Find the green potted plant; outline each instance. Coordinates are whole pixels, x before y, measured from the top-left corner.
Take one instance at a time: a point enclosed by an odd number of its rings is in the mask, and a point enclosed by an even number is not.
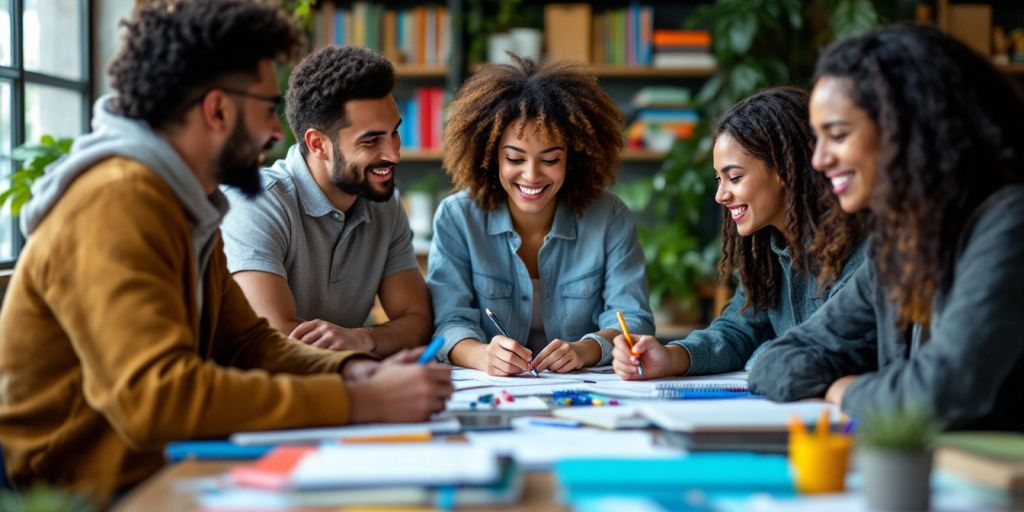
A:
[[[37,485],[23,492],[19,492],[11,490],[0,490],[0,510],[8,512],[91,512],[98,509],[95,505],[82,497],[69,494],[62,490],[42,485]]]
[[[858,425],[856,450],[857,466],[863,477],[863,492],[871,510],[928,510],[930,499],[930,480],[934,442],[939,430],[933,415],[925,408],[911,408],[898,411],[880,412],[865,417]]]

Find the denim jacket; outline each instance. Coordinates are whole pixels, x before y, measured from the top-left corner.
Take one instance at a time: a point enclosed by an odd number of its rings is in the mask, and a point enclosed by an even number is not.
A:
[[[654,332],[653,317],[649,305],[643,253],[638,241],[632,212],[613,194],[604,191],[579,217],[560,201],[550,230],[539,252],[538,265],[542,292],[543,322],[546,338],[567,340],[594,339],[602,348],[601,366],[611,361],[611,344],[595,333],[606,328],[620,329],[614,312],[621,311],[632,333],[649,334]],[[433,243],[430,251],[427,281],[433,300],[436,334],[444,337],[445,343],[437,357],[448,364],[450,350],[461,340],[471,338],[487,343],[499,332],[486,317],[484,310],[490,308],[513,337],[523,343],[527,340],[532,312],[533,288],[527,268],[516,253],[522,243],[505,203],[493,211],[482,211],[466,191],[445,198],[435,214]]]

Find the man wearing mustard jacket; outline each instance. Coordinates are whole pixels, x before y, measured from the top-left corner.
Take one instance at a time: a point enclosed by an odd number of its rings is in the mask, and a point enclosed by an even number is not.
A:
[[[362,353],[322,351],[283,336],[255,315],[227,270],[218,227],[228,205],[217,185],[231,185],[253,194],[260,192],[258,170],[265,150],[283,135],[275,110],[280,98],[272,61],[293,54],[302,39],[291,21],[273,6],[248,0],[149,2],[127,24],[123,48],[109,69],[117,95],[97,101],[92,133],[77,140],[71,154],[40,180],[20,219],[28,239],[0,312],[0,443],[11,482],[20,487],[41,481],[91,495],[101,504],[152,474],[162,465],[162,445],[176,439],[222,437],[236,431],[330,425],[363,421],[421,421],[442,408],[451,391],[450,368],[412,364],[416,354],[405,351],[379,364]]]

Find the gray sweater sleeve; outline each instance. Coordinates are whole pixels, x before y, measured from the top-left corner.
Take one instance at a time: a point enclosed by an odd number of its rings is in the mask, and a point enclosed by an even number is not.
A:
[[[846,285],[805,322],[767,344],[750,371],[749,384],[752,391],[778,401],[789,401],[812,397],[822,397],[830,384],[842,376],[867,372],[876,369],[876,316],[874,308],[875,291],[870,263],[861,266]]]
[[[776,335],[766,312],[753,306],[741,313],[742,308],[746,300],[744,289],[741,285],[719,317],[714,320],[707,328],[693,332],[684,339],[669,342],[685,349],[690,356],[691,366],[685,375],[702,375],[742,370],[745,364],[759,345]]]
[[[975,420],[991,413],[999,391],[1024,354],[1024,267],[1024,198],[1023,187],[1009,187],[1000,193],[995,201],[987,201],[967,239],[963,243],[954,271],[954,281],[942,307],[941,314],[931,326],[931,337],[911,358],[890,363],[877,371],[860,376],[847,388],[842,403],[844,410],[856,417],[873,410],[929,406],[950,429],[967,426]]]

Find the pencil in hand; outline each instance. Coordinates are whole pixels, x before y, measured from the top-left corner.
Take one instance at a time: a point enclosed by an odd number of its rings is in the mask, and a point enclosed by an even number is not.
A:
[[[618,320],[624,337],[630,349],[631,354],[635,357],[637,357],[637,368],[639,376],[643,379],[644,375],[643,367],[638,355],[633,348],[633,342],[628,327],[624,318],[620,311],[616,311],[616,315]]]
[[[511,338],[511,337],[507,330],[501,324],[493,313],[489,308],[485,308],[485,312],[488,317],[500,333],[507,338]],[[532,359],[531,361],[527,361],[529,370],[531,374],[535,377],[540,377],[532,364]]]

